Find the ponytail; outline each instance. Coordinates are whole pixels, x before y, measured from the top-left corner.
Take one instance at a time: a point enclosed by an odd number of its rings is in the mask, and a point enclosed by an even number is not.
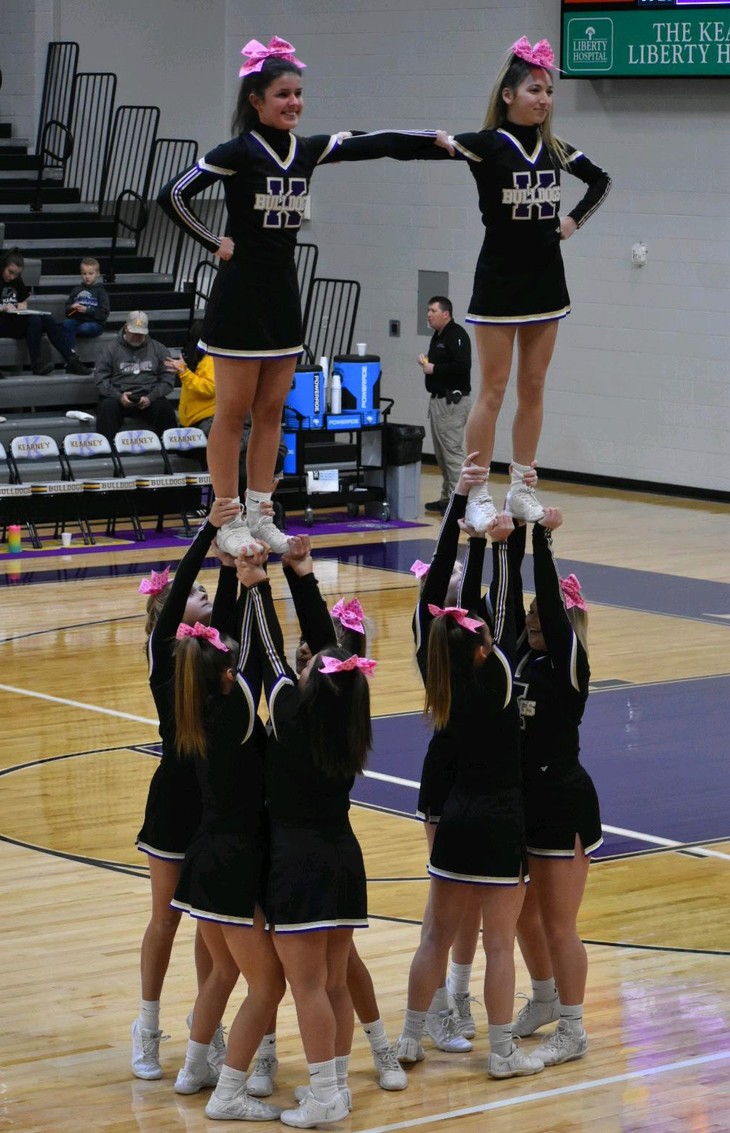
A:
[[[352,655],[351,651],[338,647],[329,647],[317,654],[302,691],[302,704],[306,711],[309,728],[310,749],[315,766],[326,775],[333,778],[350,778],[364,771],[368,753],[372,746],[372,729],[368,680],[360,669],[355,669],[326,674],[319,669],[319,657],[329,656],[343,661]]]
[[[221,637],[229,650],[224,653],[204,639],[196,637],[177,638],[174,645],[175,661],[175,732],[177,749],[180,755],[206,758],[207,745],[206,720],[206,708],[210,698],[221,691],[223,673],[230,668],[235,668],[237,647],[235,642],[225,635]]]
[[[424,710],[437,730],[445,728],[451,716],[454,693],[457,688],[462,695],[473,680],[476,649],[482,644],[482,636],[463,627],[452,616],[435,617],[430,628],[427,655],[427,671]]]

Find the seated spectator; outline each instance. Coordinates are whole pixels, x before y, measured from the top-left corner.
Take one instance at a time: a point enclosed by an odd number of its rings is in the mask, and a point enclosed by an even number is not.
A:
[[[66,317],[62,325],[69,348],[73,350],[77,335],[83,337],[97,337],[102,333],[110,312],[110,299],[100,277],[100,266],[98,260],[92,257],[83,257],[80,264],[81,283],[73,288],[66,301]]]
[[[102,348],[96,362],[95,376],[100,398],[97,410],[97,430],[112,442],[115,435],[122,427],[125,415],[139,418],[143,427],[148,428],[161,437],[164,429],[176,427],[177,422],[174,406],[167,396],[173,390],[175,369],[166,346],[149,336],[148,315],[141,311],[132,311],[115,340]]]
[[[188,338],[179,359],[169,358],[169,364],[176,372],[182,386],[178,411],[180,426],[200,428],[208,437],[215,413],[215,381],[213,359],[198,345],[203,324],[201,319],[191,325]],[[246,491],[246,453],[251,427],[251,418],[248,414],[244,423],[240,448],[239,473],[239,494]],[[287,448],[282,436],[275,468],[275,477],[280,476]]]
[[[48,375],[56,368],[52,362],[42,366],[40,356],[42,335],[45,334],[64,359],[68,373],[87,376],[93,371],[82,363],[75,351],[69,346],[63,330],[50,314],[27,314],[30,290],[22,279],[22,273],[25,263],[22,252],[16,247],[0,256],[0,338],[25,339],[28,346],[32,372],[39,375]]]

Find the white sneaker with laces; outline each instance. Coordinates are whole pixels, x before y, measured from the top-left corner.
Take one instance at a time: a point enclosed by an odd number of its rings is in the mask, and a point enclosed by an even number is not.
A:
[[[372,1051],[373,1062],[379,1075],[379,1083],[381,1088],[388,1091],[398,1091],[406,1088],[408,1084],[407,1075],[400,1065],[393,1045],[389,1044],[387,1048]]]
[[[205,1108],[206,1117],[216,1120],[235,1120],[262,1121],[277,1120],[281,1114],[281,1108],[269,1105],[249,1095],[244,1088],[229,1098],[221,1099],[214,1093],[209,1100]]]
[[[277,1058],[273,1055],[261,1055],[256,1057],[252,1070],[247,1080],[246,1087],[248,1093],[255,1097],[267,1097],[273,1094],[275,1078],[279,1063]]]
[[[179,1070],[174,1086],[175,1093],[188,1095],[196,1093],[205,1088],[214,1088],[217,1084],[220,1072],[208,1062],[201,1073],[197,1074],[183,1067]]]
[[[470,489],[464,520],[465,524],[482,534],[497,516],[497,512],[492,498],[487,489],[482,486]]]
[[[429,1012],[426,1017],[425,1030],[433,1042],[440,1050],[451,1053],[467,1052],[473,1049],[472,1043],[458,1031],[454,1013],[449,1009],[439,1012]]]
[[[511,484],[511,486],[506,496],[504,508],[505,512],[515,518],[534,523],[542,519],[544,515],[544,509],[535,492],[534,488],[530,487],[524,483]]]
[[[473,1039],[477,1033],[470,1005],[479,1001],[468,993],[452,993],[452,998],[454,1005],[453,1013],[456,1032],[467,1039]]]
[[[257,540],[267,543],[273,552],[279,554],[285,554],[289,548],[289,539],[275,524],[272,516],[257,514],[254,505],[249,504],[247,515],[253,537]]]
[[[245,553],[250,554],[261,550],[260,544],[256,542],[245,520],[240,516],[224,524],[217,530],[216,543],[219,549],[235,558],[243,549],[248,548]]]
[[[301,1103],[311,1091],[310,1085],[308,1085],[295,1087],[294,1094],[296,1100]],[[352,1094],[349,1087],[340,1088],[340,1093],[344,1098],[350,1113],[352,1110]]]
[[[286,1125],[298,1128],[312,1128],[319,1125],[335,1123],[348,1116],[349,1111],[347,1102],[342,1092],[338,1092],[333,1100],[329,1102],[321,1102],[308,1090],[306,1095],[301,1101],[296,1109],[287,1109],[280,1113],[280,1121]]]
[[[528,1037],[541,1027],[552,1022],[558,1021],[560,1017],[560,1002],[557,995],[551,1001],[540,1001],[528,998],[526,1003],[519,1012],[513,1024],[512,1031],[514,1037]]]
[[[164,1037],[161,1030],[152,1031],[142,1028],[139,1017],[132,1024],[131,1034],[132,1040],[132,1052],[131,1067],[134,1075],[139,1078],[147,1080],[155,1080],[162,1078],[162,1070],[159,1058],[159,1046]]]
[[[588,1036],[584,1029],[578,1035],[570,1030],[566,1020],[561,1019],[552,1035],[545,1039],[534,1052],[534,1056],[541,1059],[546,1067],[582,1058],[586,1055],[588,1048]]]
[[[510,1055],[505,1057],[493,1052],[489,1054],[487,1061],[487,1071],[490,1077],[501,1079],[519,1076],[528,1076],[541,1072],[544,1068],[544,1062],[534,1054],[528,1055],[517,1046],[513,1046]]]
[[[425,1053],[422,1045],[419,1040],[401,1035],[396,1042],[395,1047],[395,1052],[397,1060],[402,1064],[407,1064],[419,1062],[425,1060]]]

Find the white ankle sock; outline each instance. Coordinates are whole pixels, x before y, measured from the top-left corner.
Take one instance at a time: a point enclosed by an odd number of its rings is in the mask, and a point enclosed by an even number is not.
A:
[[[452,995],[462,995],[469,994],[472,969],[472,964],[458,964],[453,961],[450,961],[446,987]]]
[[[488,1024],[488,1032],[490,1051],[504,1057],[508,1057],[512,1052],[512,1023],[501,1025]]]
[[[276,1034],[274,1033],[269,1035],[265,1035],[257,1048],[256,1057],[277,1057],[276,1038]]]
[[[531,465],[525,466],[518,463],[513,460],[510,466],[511,478],[511,484],[514,485],[523,483],[525,474],[531,471]]]
[[[420,1042],[425,1028],[426,1014],[427,1013],[406,1009],[403,1026],[402,1034],[404,1038],[410,1038],[415,1039]]]
[[[222,1100],[228,1100],[240,1091],[245,1088],[247,1077],[246,1071],[239,1070],[228,1066],[224,1064],[221,1068],[218,1083],[215,1089],[215,1096]]]
[[[338,1091],[347,1088],[350,1056],[336,1056],[335,1061],[337,1084]]]
[[[548,1003],[553,1001],[557,996],[557,990],[554,978],[552,977],[546,980],[531,980],[533,1000],[537,1002]]]
[[[185,1069],[195,1074],[200,1074],[206,1068],[209,1051],[209,1044],[200,1043],[190,1039],[187,1044],[185,1063]]]
[[[386,1049],[390,1045],[381,1019],[378,1019],[371,1023],[363,1024],[363,1029],[366,1036],[373,1051],[380,1051]]]
[[[140,1012],[139,1016],[141,1027],[146,1030],[157,1031],[159,1028],[160,1001],[149,1001],[141,1000]]]
[[[309,1064],[310,1088],[314,1099],[326,1104],[334,1100],[338,1092],[338,1084],[336,1058],[325,1062]]]

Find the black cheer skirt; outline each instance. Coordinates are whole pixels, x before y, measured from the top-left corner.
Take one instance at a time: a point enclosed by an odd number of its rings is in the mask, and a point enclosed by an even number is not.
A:
[[[361,849],[348,820],[334,827],[319,827],[274,821],[270,823],[269,866],[264,907],[268,924],[280,933],[340,928],[364,928],[368,926],[366,877]]]
[[[543,775],[538,768],[533,771],[523,770],[523,784],[527,848],[530,855],[546,857],[574,857],[576,836],[578,836],[585,854],[590,854],[603,843],[599,802],[592,779],[582,765],[575,764],[564,770]]]
[[[511,787],[488,794],[477,793],[456,785],[447,799],[437,828],[428,869],[430,875],[448,880],[485,885],[516,885],[522,877],[527,879],[527,863],[522,806],[522,793],[520,787]]]
[[[150,782],[143,825],[136,838],[137,849],[156,857],[173,860],[182,860],[200,824],[202,812],[200,791],[193,761],[179,758],[175,755],[162,759]]]
[[[303,350],[303,333],[300,294],[295,263],[255,267],[239,259],[221,262],[207,306],[199,345],[213,356],[237,359],[264,359],[298,355]]]

